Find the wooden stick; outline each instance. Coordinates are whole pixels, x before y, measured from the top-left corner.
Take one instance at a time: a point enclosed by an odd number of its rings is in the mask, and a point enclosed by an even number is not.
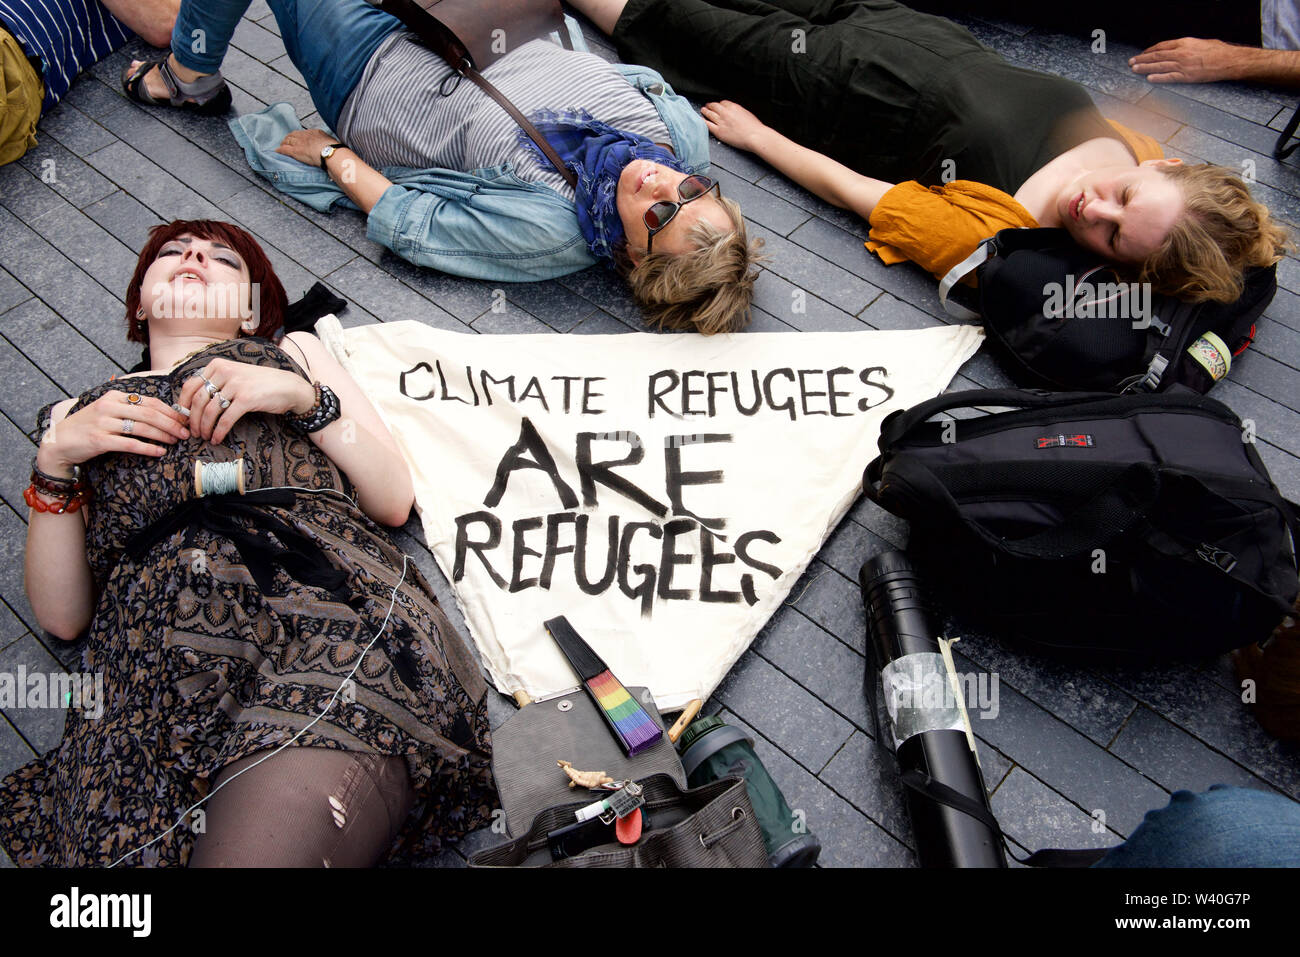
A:
[[[668,732],[669,740],[675,743],[686,728],[698,714],[704,702],[702,699],[694,699],[687,704],[676,721]]]

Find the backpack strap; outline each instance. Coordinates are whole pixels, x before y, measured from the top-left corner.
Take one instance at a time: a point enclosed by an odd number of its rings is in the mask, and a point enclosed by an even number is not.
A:
[[[954,286],[990,258],[994,251],[993,236],[984,241],[968,256],[948,271],[939,284],[939,296],[941,304],[946,313],[955,318],[966,321],[982,321],[981,314],[949,300],[949,295]]]

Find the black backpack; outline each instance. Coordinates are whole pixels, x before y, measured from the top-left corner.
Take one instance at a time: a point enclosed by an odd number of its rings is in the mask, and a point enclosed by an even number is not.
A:
[[[1295,551],[1300,535],[1296,507],[1281,497],[1236,414],[1218,401],[1186,393],[1126,396],[1010,390],[978,390],[946,394],[885,418],[879,442],[880,454],[866,469],[865,488],[874,502],[911,522],[910,554],[961,620],[1042,650],[1075,651],[1112,662],[1174,656],[1203,657],[1264,640],[1287,613],[1300,588]],[[1019,409],[970,419],[930,422],[937,413],[979,406]]]
[[[1164,391],[1177,384],[1203,394],[1228,372],[1232,359],[1254,342],[1256,321],[1271,301],[1277,289],[1275,266],[1248,270],[1242,295],[1235,303],[1190,303],[1150,292],[1149,287],[1122,281],[1110,265],[1074,243],[1065,229],[1048,228],[1000,230],[944,277],[939,295],[947,312],[964,320],[982,320],[990,341],[1016,384],[1063,390]],[[972,310],[948,299],[949,293],[973,269],[978,279],[978,291],[962,295],[976,307]]]

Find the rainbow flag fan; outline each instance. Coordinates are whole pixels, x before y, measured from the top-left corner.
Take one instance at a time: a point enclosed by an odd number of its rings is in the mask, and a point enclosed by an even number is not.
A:
[[[662,738],[662,729],[610,671],[604,662],[580,636],[563,615],[546,621],[544,625],[566,657],[599,710],[604,716],[629,757],[648,749]]]

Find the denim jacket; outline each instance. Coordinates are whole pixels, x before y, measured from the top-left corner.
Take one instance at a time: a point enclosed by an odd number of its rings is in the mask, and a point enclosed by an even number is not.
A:
[[[574,203],[546,184],[524,182],[515,175],[510,163],[464,172],[442,169],[385,168],[381,171],[392,183],[368,215],[367,236],[413,263],[461,276],[506,282],[543,280],[575,272],[596,263],[580,233]],[[288,132],[302,128],[289,103],[279,103],[259,112],[233,118],[229,124],[253,169],[271,181],[278,190],[324,213],[337,205],[358,209],[325,172],[274,152]],[[695,174],[708,171],[707,127],[689,101],[675,94],[658,73],[643,66],[616,64],[626,79],[652,101],[669,131],[674,152]]]

